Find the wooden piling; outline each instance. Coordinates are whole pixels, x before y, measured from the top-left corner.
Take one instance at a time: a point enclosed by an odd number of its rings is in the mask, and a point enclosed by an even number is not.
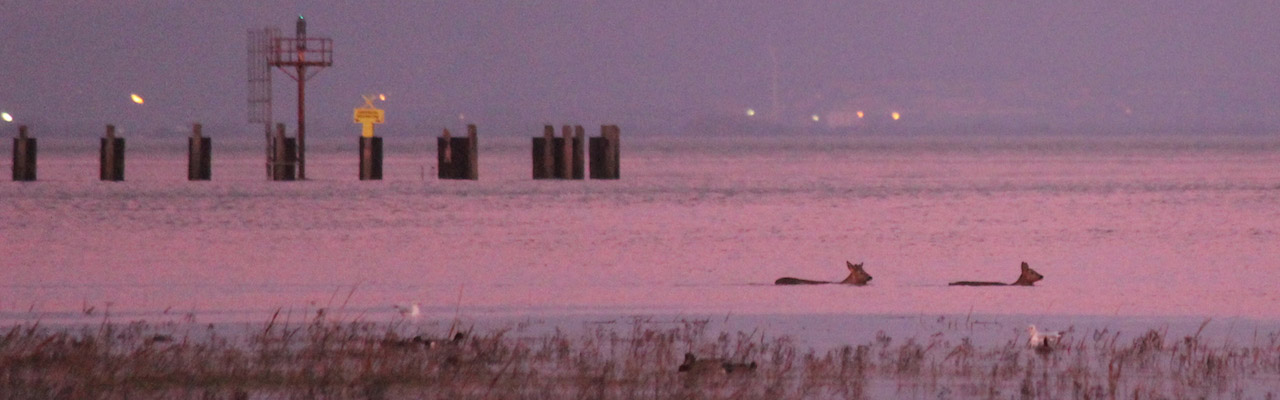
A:
[[[543,136],[532,138],[532,179],[550,179],[554,177],[554,158],[552,150],[554,139],[554,127],[550,125],[544,125]]]
[[[12,173],[13,181],[36,181],[36,165],[37,143],[35,138],[28,137],[28,127],[20,124],[18,136],[14,138]]]
[[[584,155],[585,139],[586,138],[584,128],[580,125],[574,125],[574,134],[572,140],[572,158],[573,162],[572,169],[572,179],[581,180],[585,178],[585,159]]]
[[[610,129],[608,137],[609,141],[609,150],[606,159],[606,163],[609,171],[615,180],[620,178],[620,128],[616,125],[610,125]]]
[[[601,136],[590,138],[589,144],[590,150],[590,173],[591,179],[620,179],[620,131],[617,125],[601,125]]]
[[[543,137],[534,137],[532,141],[532,179],[583,179],[585,171],[585,160],[583,156],[583,135],[581,126],[562,125],[562,136],[557,138],[554,134],[554,127],[550,125],[544,125]]]
[[[454,174],[453,159],[452,138],[449,131],[446,127],[437,141],[438,153],[438,160],[437,165],[438,179],[453,179]]]
[[[605,159],[604,155],[607,149],[608,144],[606,139],[602,137],[590,137],[588,143],[589,163],[590,169],[589,171],[590,179],[608,179],[605,170]]]
[[[359,143],[360,153],[360,163],[359,176],[360,180],[382,180],[383,145],[382,138],[377,136],[367,137],[362,136]]]
[[[285,136],[285,124],[281,123],[276,125],[275,148],[275,153],[272,165],[273,169],[272,181],[291,181],[296,180],[297,152],[297,143],[296,138],[290,138]]]
[[[612,179],[620,179],[620,128],[616,125],[609,125],[609,131],[604,135],[608,140],[609,144],[607,150],[605,160],[606,171]]]
[[[573,128],[569,125],[562,125],[562,137],[556,141],[556,149],[557,153],[556,162],[556,178],[563,179],[568,179],[572,177],[573,151]]]
[[[467,125],[468,133],[466,138],[453,138],[446,128],[437,141],[438,153],[438,179],[467,180],[478,180],[478,136],[475,124]]]
[[[192,134],[189,138],[189,154],[188,181],[204,181],[211,180],[211,138],[202,136],[202,125],[197,123],[193,125]]]
[[[478,180],[478,134],[476,125],[472,124],[468,124],[468,129],[467,146],[466,150],[467,154],[467,161],[466,166],[467,170],[465,175],[468,180]]]
[[[115,136],[115,129],[114,125],[106,125],[106,135],[100,139],[100,181],[124,181],[125,149],[125,142],[124,138],[119,138]]]

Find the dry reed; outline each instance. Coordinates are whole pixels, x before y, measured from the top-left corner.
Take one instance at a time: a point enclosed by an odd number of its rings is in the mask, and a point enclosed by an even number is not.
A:
[[[126,323],[55,329],[35,323],[12,326],[0,333],[0,398],[190,398],[213,399],[294,398],[673,399],[881,398],[892,397],[969,398],[1272,398],[1280,380],[1280,335],[1258,345],[1210,345],[1197,335],[1174,339],[1155,329],[1125,342],[1118,333],[1102,330],[1069,338],[1052,352],[1034,352],[1015,340],[986,347],[965,338],[955,343],[934,335],[925,340],[909,338],[899,341],[881,333],[871,342],[821,351],[801,348],[787,336],[770,338],[756,332],[712,334],[706,321],[686,321],[673,327],[635,320],[630,329],[598,326],[573,335],[560,330],[534,337],[519,337],[508,330],[431,337],[396,323],[334,322],[319,312],[304,324],[288,324],[274,318],[259,330],[237,337],[221,335],[211,327],[186,331],[173,324]],[[751,372],[681,374],[676,369],[684,353],[760,365]]]

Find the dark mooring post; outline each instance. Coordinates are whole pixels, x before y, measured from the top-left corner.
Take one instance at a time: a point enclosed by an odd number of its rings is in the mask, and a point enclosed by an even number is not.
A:
[[[383,151],[383,142],[382,138],[377,136],[369,137],[361,136],[359,145],[360,151],[360,161],[359,176],[360,180],[382,180]]]
[[[191,137],[189,139],[189,156],[188,181],[204,181],[211,180],[211,138],[202,136],[202,125],[197,123],[193,125]]]
[[[468,124],[468,136],[466,140],[466,150],[467,158],[465,164],[466,169],[464,179],[474,180],[478,180],[478,134],[476,125]]]
[[[573,149],[573,128],[569,125],[563,125],[561,131],[562,137],[555,140],[556,154],[556,178],[563,179],[568,179],[572,177]]]
[[[585,159],[584,154],[585,140],[586,136],[583,127],[579,125],[574,125],[574,134],[572,140],[572,179],[581,180],[585,178]]]
[[[297,154],[297,142],[295,138],[286,137],[285,132],[285,127],[282,123],[276,125],[275,148],[274,159],[272,163],[273,170],[272,180],[277,181],[292,181],[296,179]]]
[[[476,126],[472,124],[467,126],[468,132],[467,137],[463,138],[452,137],[447,129],[444,129],[442,136],[438,138],[437,144],[438,150],[438,178],[456,180],[478,180],[478,140]]]
[[[455,173],[453,165],[453,152],[450,131],[446,127],[437,141],[438,153],[437,167],[438,175],[438,179],[453,179]]]
[[[617,125],[601,125],[601,137],[594,137],[589,139],[590,155],[590,179],[620,179],[620,131]]]
[[[18,136],[14,138],[12,173],[13,181],[36,181],[36,166],[37,142],[35,138],[28,137],[28,127],[25,125],[20,125]]]
[[[607,150],[605,156],[605,170],[611,179],[620,179],[620,128],[616,125],[609,125],[608,132],[604,132],[603,135],[608,141]]]
[[[125,146],[125,142],[124,138],[119,138],[115,136],[115,129],[114,125],[106,125],[106,134],[100,141],[100,180],[105,181],[124,181]]]
[[[554,127],[550,125],[545,125],[542,137],[536,137],[532,138],[532,179],[550,179],[554,177],[554,158],[553,154],[554,132]]]
[[[585,171],[585,160],[583,156],[583,150],[584,146],[582,128],[578,126],[563,125],[561,131],[561,137],[556,137],[554,133],[554,127],[550,125],[544,125],[543,137],[534,137],[532,143],[532,171],[533,179],[582,179]]]

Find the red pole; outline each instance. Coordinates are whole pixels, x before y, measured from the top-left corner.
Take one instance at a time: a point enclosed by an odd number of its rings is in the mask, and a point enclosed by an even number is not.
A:
[[[305,84],[306,78],[304,65],[298,65],[298,120],[297,124],[298,160],[298,180],[306,180],[305,167],[305,112],[304,108],[305,100]]]
[[[297,127],[298,131],[297,135],[298,149],[298,180],[306,180],[305,167],[305,113],[304,108],[306,72],[305,56],[307,43],[306,38],[306,23],[301,13],[296,23],[296,49],[298,53],[297,61],[298,101],[298,123]]]

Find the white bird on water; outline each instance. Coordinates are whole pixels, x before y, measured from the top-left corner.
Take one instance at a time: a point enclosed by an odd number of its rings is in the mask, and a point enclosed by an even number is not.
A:
[[[1039,331],[1035,325],[1032,324],[1028,326],[1029,336],[1028,347],[1033,348],[1049,348],[1057,345],[1060,341],[1062,336],[1062,332],[1056,331]]]
[[[416,303],[406,304],[398,304],[393,306],[394,309],[401,314],[402,317],[415,318],[419,317],[421,315],[419,305]]]

